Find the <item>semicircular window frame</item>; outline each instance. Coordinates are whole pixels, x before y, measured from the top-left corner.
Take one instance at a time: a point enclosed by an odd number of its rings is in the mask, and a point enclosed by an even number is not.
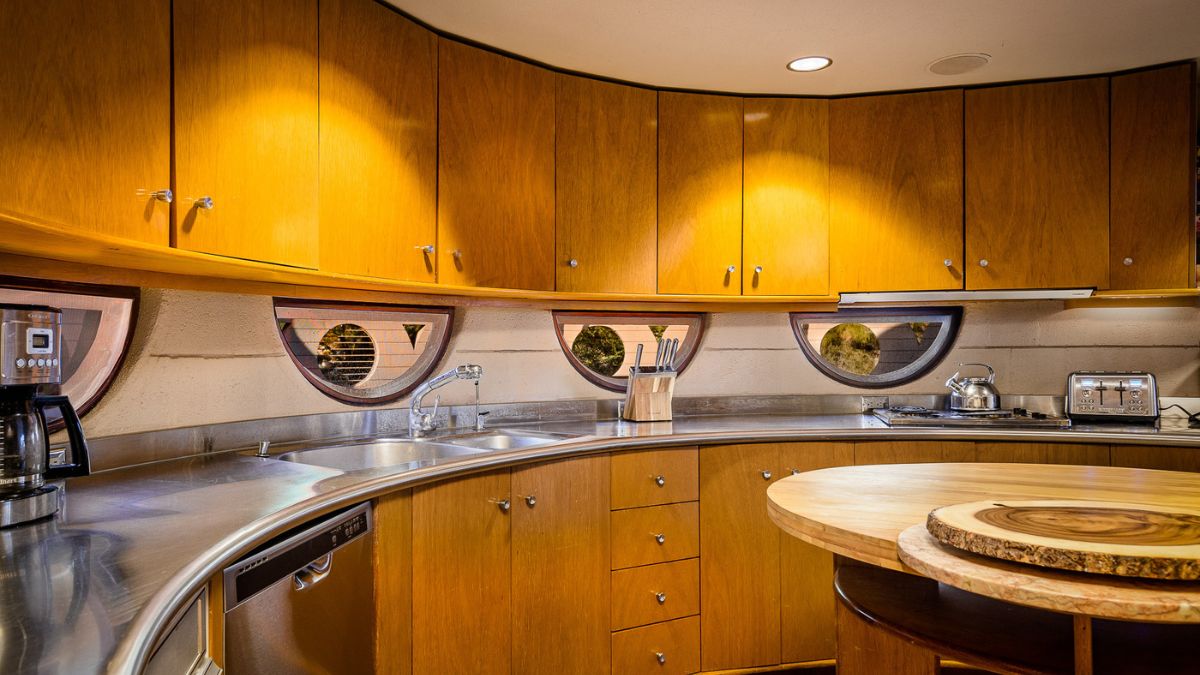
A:
[[[324,394],[339,401],[354,405],[378,405],[392,402],[407,395],[432,374],[445,354],[452,331],[454,310],[450,307],[403,306],[372,303],[321,301],[275,297],[273,306],[276,328],[285,350],[293,363],[307,381]],[[405,324],[428,323],[431,331],[425,338],[425,347],[410,366],[397,377],[377,386],[365,389],[337,384],[324,379],[308,367],[297,353],[286,332],[289,327],[285,322],[299,318],[308,318],[331,322],[329,330],[338,325],[367,323],[384,321],[396,324],[398,329]],[[382,354],[384,350],[379,340],[371,338],[375,354]]]
[[[962,321],[962,306],[946,306],[942,307],[862,308],[843,308],[833,312],[790,312],[789,320],[795,339],[808,361],[824,375],[840,383],[859,388],[876,389],[897,386],[917,380],[936,368],[950,352],[956,340]],[[942,322],[946,330],[939,330],[930,346],[913,362],[899,369],[877,375],[860,375],[840,369],[828,362],[806,337],[806,325],[818,319],[823,323],[860,323],[864,321],[890,323]]]
[[[576,371],[593,385],[609,391],[622,393],[626,391],[627,376],[607,376],[592,370],[575,355],[564,336],[564,326],[582,323],[601,326],[624,325],[687,325],[687,331],[678,348],[676,373],[681,374],[687,369],[698,352],[704,332],[706,315],[702,313],[662,312],[618,312],[554,310],[552,314],[555,333],[561,349],[567,360]],[[644,347],[643,365],[653,365],[654,351]]]

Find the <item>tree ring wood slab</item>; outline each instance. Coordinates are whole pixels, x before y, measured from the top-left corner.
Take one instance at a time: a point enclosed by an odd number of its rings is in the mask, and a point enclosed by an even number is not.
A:
[[[925,526],[937,540],[959,549],[990,557],[1063,570],[1149,579],[1200,580],[1200,508],[1116,502],[1071,500],[988,500],[941,507],[930,512]]]

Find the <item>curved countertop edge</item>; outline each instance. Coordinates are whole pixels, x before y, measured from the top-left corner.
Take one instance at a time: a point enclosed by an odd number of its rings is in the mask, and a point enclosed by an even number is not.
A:
[[[517,451],[484,453],[448,463],[364,477],[362,481],[303,500],[244,524],[176,572],[138,610],[105,666],[108,673],[138,673],[146,665],[152,647],[175,613],[225,565],[276,534],[337,509],[381,496],[387,493],[451,477],[526,463],[610,451],[670,446],[779,441],[811,442],[830,441],[947,440],[982,441],[1027,441],[1196,447],[1200,450],[1200,434],[1194,432],[1130,431],[1083,429],[1076,430],[1010,429],[890,428],[883,425],[851,428],[805,428],[801,425],[768,429],[754,428],[755,415],[740,417],[737,429],[717,430],[610,437],[586,435],[553,445]],[[911,571],[894,558],[888,560],[849,549],[836,552],[858,560],[904,571]],[[791,526],[784,529],[810,543],[817,543]],[[496,425],[500,428],[534,428],[543,424]],[[702,422],[704,418],[689,418],[689,422]],[[864,416],[852,415],[847,417],[861,420]],[[771,518],[780,523],[772,509]]]

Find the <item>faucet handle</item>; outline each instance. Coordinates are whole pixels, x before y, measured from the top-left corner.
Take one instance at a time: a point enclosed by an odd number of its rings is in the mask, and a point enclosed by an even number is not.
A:
[[[435,428],[435,422],[440,404],[440,395],[436,395],[434,405],[432,411],[426,415],[425,424],[426,430],[431,430]]]

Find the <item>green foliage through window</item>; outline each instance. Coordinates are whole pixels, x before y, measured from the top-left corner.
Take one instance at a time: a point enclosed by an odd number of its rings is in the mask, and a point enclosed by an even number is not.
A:
[[[820,353],[823,358],[842,370],[860,375],[867,375],[874,371],[880,360],[880,346],[879,339],[871,329],[860,323],[842,323],[831,328],[826,332],[821,341]]]
[[[582,363],[595,372],[607,376],[612,376],[617,372],[625,357],[625,347],[623,341],[616,331],[607,326],[589,325],[582,329],[571,345],[571,351]]]

